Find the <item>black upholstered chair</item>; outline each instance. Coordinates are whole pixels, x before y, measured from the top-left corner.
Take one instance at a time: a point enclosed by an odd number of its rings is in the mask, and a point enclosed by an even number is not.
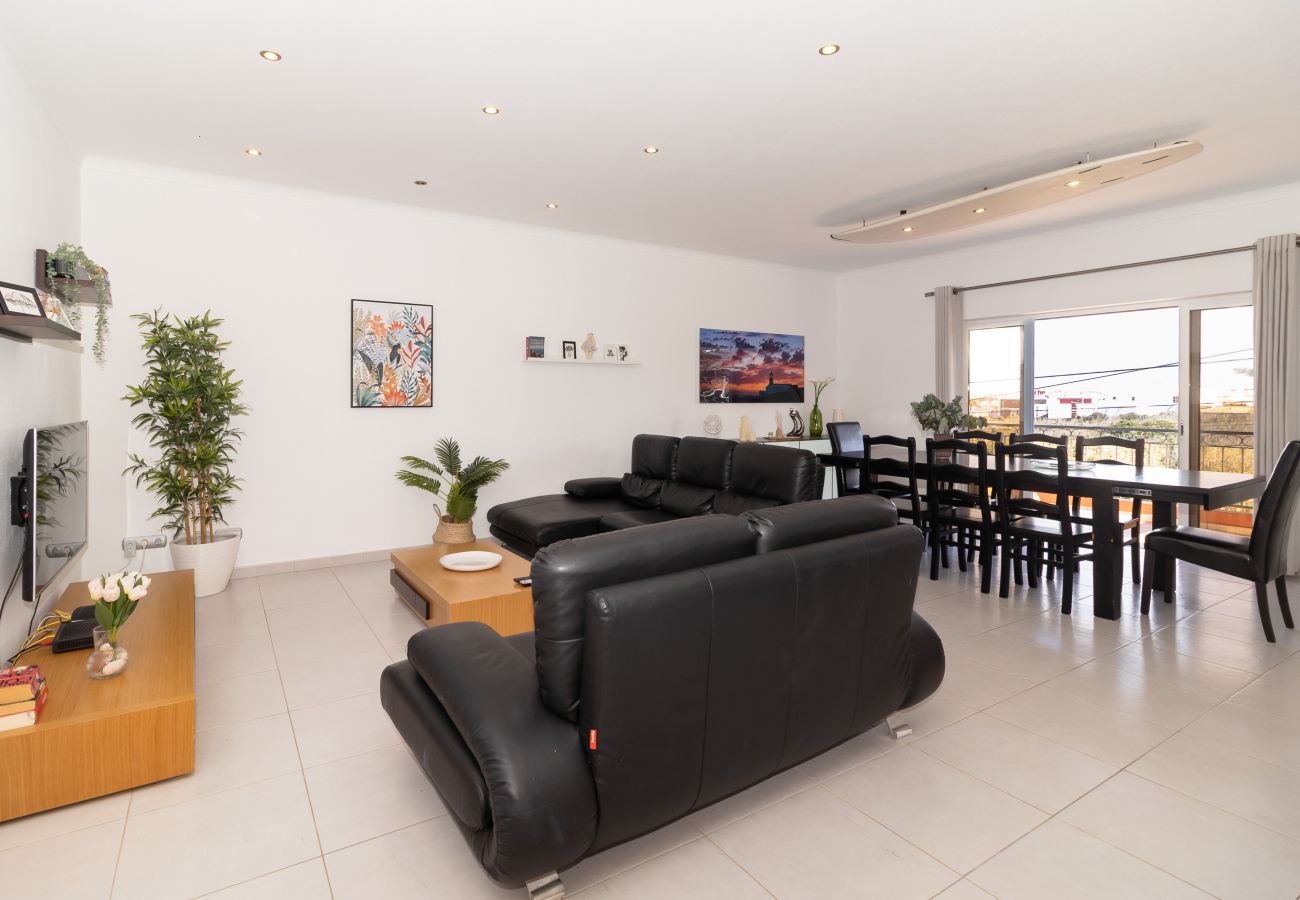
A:
[[[1091,558],[1091,554],[1082,551],[1092,538],[1091,526],[1071,516],[1068,483],[1068,466],[1065,446],[1050,447],[1036,442],[1021,442],[997,447],[997,486],[1002,549],[1000,597],[1008,597],[1012,563],[1027,562],[1030,587],[1038,587],[1038,572],[1043,565],[1061,569],[1063,578],[1062,613],[1071,614],[1076,569],[1079,562]],[[1052,504],[1036,499],[1035,504],[1052,507],[1050,518],[1034,514],[1018,514],[1017,509],[1024,509],[1024,493],[1043,493],[1055,495]],[[1028,467],[1037,459],[1055,464],[1052,470],[1037,471]],[[1017,460],[1021,465],[1012,467]]]
[[[1262,497],[1256,508],[1254,528],[1250,537],[1190,527],[1167,527],[1154,530],[1146,538],[1146,556],[1142,583],[1141,612],[1148,615],[1155,566],[1162,563],[1166,566],[1165,602],[1173,602],[1176,594],[1176,564],[1179,560],[1253,582],[1262,626],[1267,640],[1276,642],[1268,605],[1268,582],[1275,582],[1281,614],[1286,628],[1294,628],[1285,582],[1287,567],[1286,550],[1300,487],[1300,441],[1291,441],[1284,448],[1269,478]]]
[[[865,449],[860,423],[853,421],[847,422],[832,422],[827,424],[827,433],[832,446],[832,452],[836,454],[847,452],[861,452]],[[862,493],[862,469],[850,466],[836,466],[836,477],[839,496]]]
[[[988,594],[991,589],[991,564],[997,541],[990,495],[991,482],[987,462],[987,450],[984,444],[950,439],[927,439],[927,487],[926,492],[928,539],[931,550],[930,579],[938,580],[940,562],[947,547],[956,547],[960,571],[967,571],[968,548],[978,554],[981,571],[981,591]]]
[[[1145,440],[1141,438],[1132,440],[1109,436],[1090,437],[1076,437],[1075,448],[1075,461],[1084,462],[1089,448],[1108,448],[1131,451],[1132,463],[1119,459],[1101,457],[1090,461],[1100,465],[1132,465],[1140,469],[1145,465]],[[1134,583],[1141,582],[1141,520],[1143,500],[1139,498],[1131,498],[1132,510],[1130,517],[1119,519],[1119,526],[1126,536],[1122,545],[1131,547],[1131,576]],[[1072,506],[1073,515],[1081,515],[1079,498],[1075,497]]]
[[[898,510],[900,518],[908,521],[926,531],[924,509],[917,476],[916,442],[914,437],[901,438],[889,435],[876,435],[861,437],[864,448],[864,458],[870,461],[870,476],[860,482],[861,493],[871,493],[889,500]],[[872,452],[874,447],[893,447],[905,450],[905,458],[901,459],[887,455],[877,455]]]

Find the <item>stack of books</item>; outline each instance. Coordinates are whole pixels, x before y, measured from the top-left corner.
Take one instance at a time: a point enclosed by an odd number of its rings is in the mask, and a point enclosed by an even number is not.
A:
[[[45,680],[38,666],[32,666],[0,669],[0,732],[31,726],[35,724],[44,705],[48,693]]]

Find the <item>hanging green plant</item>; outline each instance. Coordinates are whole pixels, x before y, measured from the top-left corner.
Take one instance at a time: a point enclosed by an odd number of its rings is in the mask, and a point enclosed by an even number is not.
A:
[[[56,284],[55,278],[66,278],[66,288],[60,292],[68,304],[68,313],[75,326],[80,327],[81,320],[80,299],[81,288],[77,281],[78,268],[84,270],[95,288],[96,300],[95,336],[92,346],[92,355],[98,364],[103,365],[109,329],[108,309],[110,294],[110,288],[106,271],[87,255],[81,246],[64,242],[46,255],[46,275],[51,288]]]

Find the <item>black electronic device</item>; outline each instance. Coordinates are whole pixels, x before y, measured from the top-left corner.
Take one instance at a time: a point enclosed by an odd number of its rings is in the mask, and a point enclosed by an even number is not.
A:
[[[526,587],[531,586],[532,582],[532,577],[530,576],[521,576],[511,579],[518,585]]]
[[[74,619],[61,623],[56,632],[51,648],[52,653],[60,653],[93,648],[94,644],[93,631],[97,624],[92,614],[91,618]]]

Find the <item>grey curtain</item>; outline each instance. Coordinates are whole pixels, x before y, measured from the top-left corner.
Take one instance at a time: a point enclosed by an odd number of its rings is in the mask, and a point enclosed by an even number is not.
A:
[[[1255,243],[1253,294],[1255,351],[1255,464],[1257,473],[1268,475],[1287,441],[1300,439],[1300,256],[1294,233],[1264,237]],[[1300,572],[1300,527],[1293,527],[1288,554],[1288,566],[1291,573]]]
[[[965,398],[967,391],[967,347],[964,328],[964,305],[961,293],[951,286],[941,286],[934,289],[935,322],[936,392],[941,399],[946,401],[959,394]]]

